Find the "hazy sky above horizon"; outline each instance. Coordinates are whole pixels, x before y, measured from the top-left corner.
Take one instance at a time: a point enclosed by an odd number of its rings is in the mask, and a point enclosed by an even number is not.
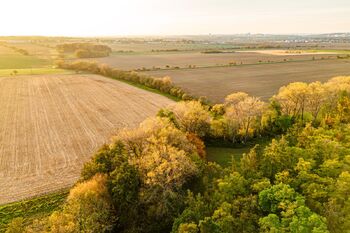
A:
[[[350,32],[350,0],[219,0],[78,0],[2,0],[0,4],[1,8],[0,21],[0,35],[41,35],[60,36],[102,36],[125,35],[179,35],[210,34],[261,33],[273,33],[277,34],[298,33]]]

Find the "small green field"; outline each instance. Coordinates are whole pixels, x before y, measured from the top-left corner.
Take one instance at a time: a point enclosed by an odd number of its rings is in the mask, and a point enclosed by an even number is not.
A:
[[[0,54],[0,69],[12,69],[31,68],[35,68],[47,66],[51,64],[52,63],[48,60],[40,59],[36,57],[30,56],[25,56],[21,54]]]
[[[207,142],[208,146],[206,148],[207,156],[207,161],[215,162],[224,167],[231,166],[233,158],[238,165],[244,153],[248,153],[253,147],[257,146],[257,151],[263,150],[272,140],[268,138],[256,138],[245,144],[232,144],[228,142],[222,143],[218,143],[214,141]]]
[[[61,69],[51,68],[29,68],[25,69],[0,69],[0,76],[22,75],[34,75],[53,74],[72,74],[75,72],[73,71],[65,70]]]
[[[247,153],[252,148],[249,146],[247,147],[238,148],[220,147],[207,147],[206,151],[207,153],[207,160],[213,162],[215,162],[224,167],[231,165],[232,159],[233,159],[238,162],[239,162],[241,157],[242,157],[243,153]]]
[[[65,201],[68,194],[67,190],[54,193],[23,201],[7,204],[0,207],[0,232],[5,232],[7,224],[11,222],[14,219],[20,217],[24,219],[24,224],[29,224],[33,219],[47,216],[53,212],[53,211],[57,210],[62,206]]]

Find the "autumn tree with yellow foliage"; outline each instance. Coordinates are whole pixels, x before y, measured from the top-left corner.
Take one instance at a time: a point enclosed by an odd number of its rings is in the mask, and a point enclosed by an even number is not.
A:
[[[221,105],[208,106],[199,101],[189,101],[176,103],[160,111],[157,116],[146,120],[137,128],[121,130],[113,138],[111,143],[102,147],[84,166],[80,180],[71,190],[66,202],[62,208],[49,216],[34,220],[27,227],[22,219],[15,219],[9,226],[7,232],[136,232],[174,232],[212,233],[221,232],[280,232],[341,233],[349,231],[350,221],[350,77],[336,77],[325,83],[293,83],[281,88],[268,104],[243,92],[230,94]],[[208,141],[213,139],[227,143],[245,143],[258,137],[264,137],[269,141],[266,146],[257,145],[238,160],[232,160],[231,166],[224,168],[215,163],[206,161],[205,146]]]

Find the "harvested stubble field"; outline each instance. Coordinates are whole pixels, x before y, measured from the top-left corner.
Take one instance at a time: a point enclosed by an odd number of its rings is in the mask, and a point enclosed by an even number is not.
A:
[[[327,60],[296,62],[292,62],[272,64],[247,65],[231,67],[193,69],[181,70],[167,70],[144,72],[147,74],[161,77],[166,76],[170,76],[175,83],[196,96],[205,96],[214,102],[221,102],[229,94],[239,91],[243,91],[255,96],[262,97],[265,101],[278,92],[279,88],[292,82],[302,82],[325,81],[335,76],[346,75],[350,75],[350,59],[339,59],[337,60]]]
[[[135,54],[113,55],[109,57],[89,59],[99,63],[103,63],[120,69],[127,70],[140,69],[144,68],[151,69],[154,67],[166,69],[166,66],[173,67],[187,68],[190,64],[192,66],[194,65],[198,67],[227,65],[230,63],[236,63],[237,65],[244,64],[252,64],[268,62],[276,62],[303,60],[312,60],[314,56],[316,60],[323,58],[327,59],[332,58],[336,58],[336,55],[332,54],[317,54],[309,55],[299,54],[291,56],[287,54],[283,56],[277,56],[272,54],[268,54],[253,52],[239,52],[229,53],[205,54],[198,52],[180,52],[178,53],[167,53],[145,54]]]
[[[78,179],[82,166],[103,143],[108,142],[111,135],[121,128],[136,126],[147,117],[155,115],[158,110],[173,102],[165,97],[142,90],[127,84],[95,75],[46,75],[41,76],[30,76],[0,77],[0,204],[6,203],[57,190],[70,186]]]

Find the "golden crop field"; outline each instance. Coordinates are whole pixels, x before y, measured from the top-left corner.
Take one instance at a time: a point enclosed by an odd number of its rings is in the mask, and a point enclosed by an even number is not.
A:
[[[18,200],[64,188],[73,185],[79,177],[82,166],[103,143],[108,142],[110,136],[119,129],[126,127],[135,127],[147,117],[155,115],[158,110],[173,102],[165,97],[136,88],[127,84],[95,75],[38,75],[29,76],[0,77],[0,195],[0,204]]]

